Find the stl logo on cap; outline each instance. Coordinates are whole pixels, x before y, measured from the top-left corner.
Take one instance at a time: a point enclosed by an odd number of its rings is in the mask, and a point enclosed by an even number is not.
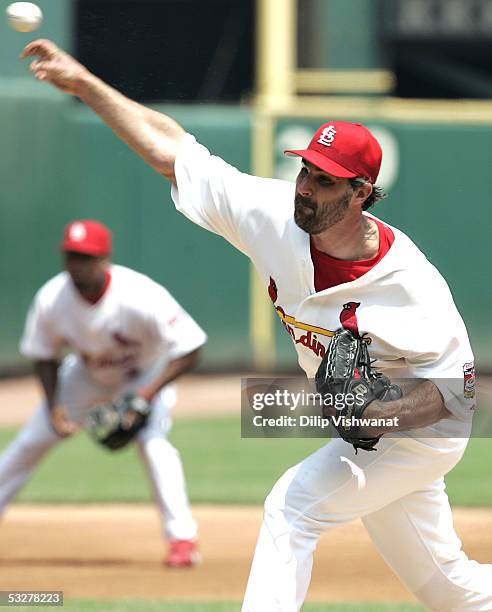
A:
[[[76,222],[71,225],[69,229],[68,234],[69,239],[78,242],[85,240],[87,233],[85,226],[82,223]]]
[[[334,141],[337,131],[334,125],[329,125],[323,129],[319,138],[318,143],[328,147],[330,147]]]
[[[331,175],[342,178],[352,178],[361,177],[373,184],[376,182],[380,169],[382,158],[382,149],[378,142],[369,129],[360,124],[341,121],[329,121],[320,126],[316,131],[307,148],[302,150],[286,150],[285,154],[298,156]]]

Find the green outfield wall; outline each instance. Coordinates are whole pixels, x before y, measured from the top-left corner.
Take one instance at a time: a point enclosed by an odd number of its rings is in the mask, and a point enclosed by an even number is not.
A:
[[[375,5],[374,0],[329,0],[315,0],[318,14],[318,23],[324,24],[323,28],[317,28],[320,33],[318,40],[319,64],[314,67],[346,70],[353,69],[377,69],[385,66],[380,39],[379,8]]]
[[[36,289],[60,268],[58,245],[64,225],[73,218],[98,218],[113,229],[115,240],[114,260],[145,272],[166,286],[206,330],[210,338],[206,353],[206,365],[210,368],[249,363],[248,328],[249,265],[245,258],[229,247],[221,238],[199,229],[175,212],[167,182],[137,158],[93,115],[79,103],[51,93],[47,87],[19,82],[0,85],[0,167],[2,228],[0,277],[4,288],[0,297],[2,320],[0,328],[0,368],[19,364],[17,346],[27,308]],[[250,112],[236,108],[165,108],[204,143],[242,169],[248,170],[250,161]]]
[[[378,69],[386,67],[381,47],[380,26],[380,6],[377,0],[308,0],[298,3],[298,57],[301,67],[311,69],[350,70]]]
[[[82,105],[34,81],[16,76],[0,80],[0,208],[1,212],[0,269],[1,292],[0,365],[2,369],[22,363],[16,348],[27,309],[35,290],[59,269],[58,241],[64,224],[75,217],[95,217],[107,223],[115,231],[115,260],[147,273],[167,286],[208,332],[210,339],[203,364],[208,368],[230,368],[250,365],[249,326],[249,269],[247,260],[215,235],[202,231],[174,211],[167,183],[131,153],[103,124]],[[367,121],[383,141],[387,160],[383,176],[390,197],[373,212],[406,231],[445,275],[467,324],[482,369],[492,369],[490,318],[491,304],[489,249],[492,226],[487,182],[490,171],[489,149],[492,138],[492,124],[479,124],[379,121]],[[215,152],[247,172],[251,166],[252,114],[248,108],[230,107],[163,107]],[[287,178],[297,171],[281,156],[282,147],[304,145],[318,120],[282,119],[276,127],[276,174]],[[295,359],[288,337],[276,321],[279,367],[294,366]]]

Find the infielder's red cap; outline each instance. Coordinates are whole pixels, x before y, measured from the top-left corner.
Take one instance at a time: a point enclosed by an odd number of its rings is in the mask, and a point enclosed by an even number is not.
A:
[[[91,220],[74,220],[65,227],[63,240],[59,248],[63,251],[73,251],[95,256],[104,256],[110,254],[112,249],[112,235],[110,230],[103,224],[97,221]]]
[[[364,125],[338,121],[322,124],[315,134],[306,150],[286,150],[286,154],[300,156],[322,170],[334,176],[344,178],[362,177],[374,184],[377,179],[380,170],[382,158],[382,150],[377,140]]]

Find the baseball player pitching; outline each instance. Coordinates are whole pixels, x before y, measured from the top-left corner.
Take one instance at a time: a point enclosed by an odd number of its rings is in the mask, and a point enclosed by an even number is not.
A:
[[[328,382],[332,338],[350,347],[356,340],[367,370],[374,359],[380,376],[367,391],[374,397],[365,407],[364,417],[396,417],[393,430],[370,427],[344,431],[353,444],[338,436],[287,472],[277,481],[265,503],[265,512],[243,604],[244,612],[299,611],[309,586],[314,551],[321,533],[360,517],[380,553],[410,591],[431,611],[492,611],[492,567],[468,560],[455,533],[443,476],[457,464],[465,449],[473,415],[473,356],[465,328],[444,279],[406,235],[365,212],[382,195],[376,185],[382,157],[381,148],[371,132],[362,125],[329,120],[317,130],[306,149],[289,152],[302,160],[296,183],[245,175],[208,151],[172,119],[125,98],[49,41],[39,40],[27,45],[21,57],[36,57],[30,67],[34,76],[80,98],[156,171],[171,181],[175,207],[197,224],[224,237],[253,261],[297,352],[301,368],[323,388]],[[414,387],[401,397],[400,389],[390,381],[394,379],[412,378]],[[362,375],[352,367],[355,378]]]
[[[206,340],[205,333],[164,288],[149,278],[130,269],[110,263],[112,235],[104,224],[90,220],[78,220],[67,225],[61,245],[65,270],[44,284],[36,295],[30,309],[21,343],[21,353],[33,360],[46,398],[0,458],[0,513],[17,493],[48,450],[86,424],[97,440],[114,450],[131,441],[136,443],[152,483],[157,505],[162,518],[163,534],[170,546],[165,564],[174,568],[194,565],[200,559],[196,543],[197,527],[189,507],[182,465],[178,452],[166,438],[171,425],[170,411],[175,402],[175,390],[172,382],[196,363],[199,350]],[[72,352],[59,364],[60,354],[67,347]]]

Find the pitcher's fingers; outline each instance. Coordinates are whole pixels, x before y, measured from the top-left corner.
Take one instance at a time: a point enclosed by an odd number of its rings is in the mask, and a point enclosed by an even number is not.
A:
[[[58,51],[58,47],[52,42],[48,40],[44,39],[39,39],[27,44],[23,51],[22,51],[20,55],[20,60],[30,56],[38,55],[41,57],[48,58],[54,55]]]
[[[36,61],[30,63],[29,69],[32,73],[36,74],[37,73],[41,70],[47,72],[48,72],[54,68],[55,66],[53,62],[42,60],[36,60]]]
[[[33,72],[41,68],[44,62],[43,60],[33,60],[29,65],[29,69],[32,73]]]

